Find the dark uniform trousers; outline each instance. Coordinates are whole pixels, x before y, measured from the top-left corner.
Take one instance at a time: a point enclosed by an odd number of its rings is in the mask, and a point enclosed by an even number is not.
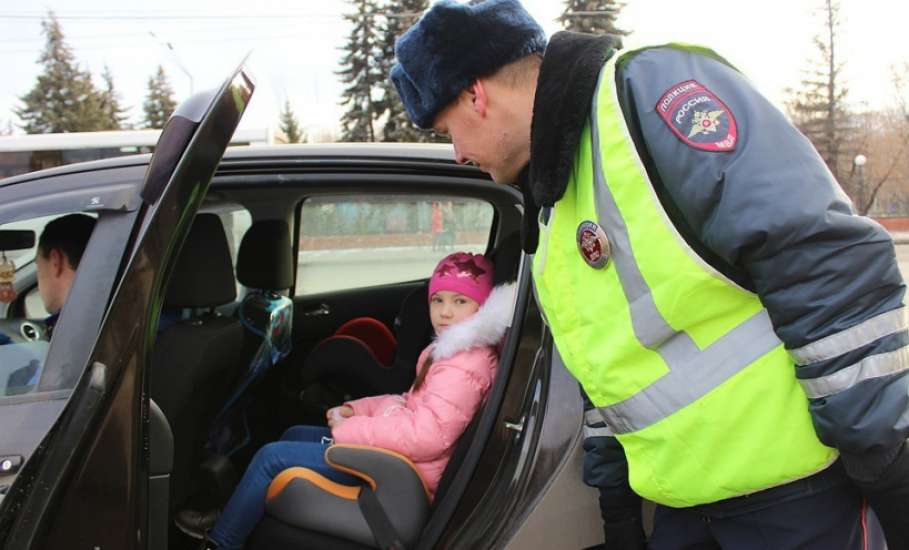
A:
[[[883,533],[873,513],[846,475],[839,461],[826,469],[804,479],[756,493],[701,506],[680,509],[657,505],[647,549],[655,550],[886,550]],[[609,504],[618,500],[607,495],[631,490],[627,485],[627,465],[620,447],[614,437],[587,437],[584,441],[585,456],[583,476],[584,482],[600,491],[600,500],[604,520],[610,513]],[[614,550],[609,544],[609,530],[606,526],[607,549]],[[585,410],[593,407],[585,394]]]

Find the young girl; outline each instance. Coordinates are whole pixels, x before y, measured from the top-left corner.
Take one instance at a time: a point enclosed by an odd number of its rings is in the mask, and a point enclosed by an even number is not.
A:
[[[458,252],[445,257],[435,269],[429,284],[430,318],[436,334],[434,342],[424,350],[418,361],[416,379],[409,392],[399,395],[382,395],[349,402],[328,412],[330,428],[298,426],[287,431],[280,441],[266,445],[257,453],[211,532],[209,548],[227,549],[242,548],[246,539],[263,516],[267,488],[274,477],[285,469],[297,466],[307,467],[335,481],[352,485],[360,483],[356,478],[333,469],[326,464],[323,454],[332,437],[335,443],[371,445],[400,453],[414,462],[430,491],[434,493],[456,443],[484,400],[493,380],[498,360],[497,347],[511,318],[513,303],[513,284],[492,288],[493,266],[484,256]],[[205,518],[195,518],[178,517],[178,525],[186,532],[205,533]]]

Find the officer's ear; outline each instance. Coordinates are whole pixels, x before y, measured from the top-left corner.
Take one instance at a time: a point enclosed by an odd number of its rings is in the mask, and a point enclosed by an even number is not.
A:
[[[484,118],[486,117],[489,102],[488,99],[487,88],[482,79],[475,79],[467,90],[467,94],[470,101],[471,106],[475,113]]]

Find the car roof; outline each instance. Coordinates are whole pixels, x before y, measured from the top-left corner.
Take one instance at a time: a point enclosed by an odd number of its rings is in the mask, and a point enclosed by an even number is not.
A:
[[[420,161],[456,165],[451,144],[393,143],[321,143],[310,144],[255,145],[231,147],[226,150],[222,163],[253,161],[267,162],[294,159],[336,159],[366,161],[373,160],[383,162],[394,160],[405,161]],[[28,173],[0,180],[0,187],[48,177],[68,175],[94,171],[128,167],[147,167],[152,155],[142,154],[71,164]]]

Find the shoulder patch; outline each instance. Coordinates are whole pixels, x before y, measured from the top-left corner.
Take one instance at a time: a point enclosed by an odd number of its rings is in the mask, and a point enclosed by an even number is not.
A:
[[[737,142],[737,126],[733,113],[714,93],[695,80],[689,80],[673,85],[662,95],[656,105],[656,110],[670,129],[681,141],[694,148],[714,152],[729,152],[734,150]]]

